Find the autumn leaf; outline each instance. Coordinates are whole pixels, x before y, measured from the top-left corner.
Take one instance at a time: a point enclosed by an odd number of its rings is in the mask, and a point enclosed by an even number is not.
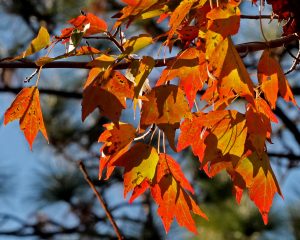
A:
[[[168,41],[171,39],[181,23],[189,12],[191,8],[196,1],[197,0],[182,0],[179,5],[173,12],[170,19],[169,23],[170,29],[168,35]],[[168,46],[168,43],[167,44]]]
[[[114,26],[115,28],[128,21],[127,26],[128,27],[130,23],[134,20],[139,19],[146,19],[151,18],[162,15],[163,13],[167,12],[168,8],[169,7],[165,4],[169,1],[165,0],[160,0],[162,1],[154,0],[126,0],[122,1],[129,5],[125,7],[118,13],[112,17],[118,17],[118,19]]]
[[[143,102],[141,113],[140,127],[143,132],[146,128],[154,123],[162,130],[163,130],[170,144],[174,151],[176,151],[175,143],[174,140],[175,136],[175,132],[180,126],[180,122],[183,117],[190,115],[189,107],[185,97],[184,93],[181,89],[174,85],[168,85],[164,86],[159,86],[152,89],[150,93],[145,95],[148,100]]]
[[[279,87],[279,77],[278,73],[282,70],[278,69],[279,65],[276,60],[271,57],[270,54],[271,54],[269,50],[264,50],[264,51],[259,61],[257,70],[259,83],[261,84],[261,89],[264,93],[265,97],[270,104],[273,109],[276,107],[276,104]]]
[[[37,37],[33,39],[27,48],[23,53],[16,57],[12,58],[7,58],[7,60],[11,61],[15,61],[26,57],[31,55],[47,47],[50,43],[50,36],[47,30],[47,29],[42,26],[39,30]]]
[[[134,88],[134,98],[138,98],[145,83],[147,79],[147,78],[155,65],[155,62],[153,58],[148,56],[144,56],[139,62],[136,72],[133,76],[134,78],[135,87]]]
[[[267,224],[268,222],[268,214],[271,207],[274,195],[277,193],[282,196],[281,191],[275,176],[272,170],[270,164],[270,160],[265,152],[261,157],[255,151],[249,156],[240,160],[235,168],[236,173],[242,176],[245,182],[246,186],[249,190],[249,196],[254,202],[258,208],[262,216],[264,223]]]
[[[271,136],[272,130],[271,125],[271,121],[278,123],[278,121],[275,115],[272,111],[268,104],[262,98],[256,98],[255,101],[256,108],[250,104],[247,106],[246,117],[246,124],[248,128],[249,140],[252,144],[253,148],[256,150],[259,155],[263,154],[265,151],[265,141],[267,140],[271,141]]]
[[[210,112],[205,116],[205,120],[203,125],[210,128],[210,132],[205,140],[206,147],[202,164],[204,166],[208,163],[215,163],[223,161],[228,161],[235,162],[243,156],[244,152],[244,147],[247,135],[246,120],[244,115],[234,110],[226,110],[222,111],[216,111]]]
[[[181,123],[180,128],[180,133],[178,138],[177,151],[179,152],[186,148],[186,147],[191,146],[192,148],[193,154],[199,158],[201,162],[204,156],[204,154],[206,146],[204,142],[208,134],[207,127],[203,126],[203,122],[202,118],[203,114],[199,113],[194,114],[191,118],[187,118]]]
[[[151,36],[147,34],[140,34],[139,36],[135,36],[126,41],[123,46],[124,50],[118,57],[118,59],[121,59],[129,55],[137,52],[153,43],[153,40]]]
[[[80,30],[78,31],[83,31],[88,24],[90,24],[89,25],[88,29],[84,32],[84,36],[95,35],[93,34],[102,33],[106,31],[107,31],[107,26],[106,22],[93,14],[89,13],[87,13],[87,14],[79,16],[70,20],[69,19],[69,23],[73,25],[75,27],[72,27],[66,28],[61,31],[63,33],[57,38],[62,39],[69,39],[75,29]]]
[[[168,63],[166,68],[162,73],[160,78],[157,82],[157,86],[161,85],[177,77],[180,79],[179,84],[180,88],[184,90],[188,100],[191,109],[193,107],[197,92],[201,90],[208,77],[207,75],[205,55],[204,52],[195,48],[189,48],[184,51],[178,54],[176,58]]]
[[[178,224],[185,227],[196,234],[197,232],[196,226],[191,213],[192,212],[206,219],[207,217],[191,197],[191,196],[187,194],[172,175],[169,174],[164,176],[161,180],[151,187],[151,193],[153,198],[158,205],[158,209],[157,211],[162,220],[166,233],[168,232],[172,223],[175,217],[177,220]]]
[[[157,177],[157,179],[158,183],[165,175],[171,174],[176,180],[180,186],[181,187],[189,191],[194,194],[194,190],[185,176],[181,169],[180,165],[169,155],[162,153],[160,154],[159,155],[159,162],[158,162],[156,171]]]
[[[228,37],[219,44],[215,50],[213,56],[209,60],[209,70],[218,81],[218,89],[220,97],[225,97],[230,94],[232,90],[241,97],[245,97],[248,102],[254,103],[253,90],[254,87],[245,66],[242,61],[232,42]]]
[[[5,113],[4,118],[4,124],[6,124],[17,119],[21,120],[20,121],[20,128],[23,132],[30,146],[30,149],[32,149],[33,142],[37,135],[40,130],[47,141],[48,141],[47,133],[44,125],[42,113],[40,105],[39,95],[39,91],[37,87],[28,87],[22,89],[16,97],[11,105]]]
[[[153,179],[155,174],[156,168],[159,158],[158,154],[155,148],[154,148],[149,145],[139,142],[138,142],[113,163],[114,166],[118,166],[125,167],[124,174],[124,197],[131,191],[145,180],[151,182]]]
[[[92,112],[98,107],[102,114],[107,117],[111,119],[115,124],[118,124],[122,109],[126,109],[126,98],[133,98],[133,83],[123,76],[120,72],[116,71],[112,71],[111,75],[105,79],[102,75],[98,77],[84,89],[83,93],[82,108],[82,120],[84,121],[88,115]]]
[[[107,167],[106,179],[109,178],[115,166],[112,166],[113,162],[129,149],[130,143],[134,140],[136,133],[135,128],[131,124],[123,123],[119,123],[117,127],[114,123],[110,123],[103,126],[107,129],[99,136],[98,142],[102,142],[104,143],[100,150],[101,155],[100,160],[99,175],[99,179],[101,179],[103,170]]]
[[[269,50],[265,50],[262,55],[258,65],[258,79],[261,85],[261,89],[263,92],[267,100],[271,105],[273,109],[276,107],[276,103],[278,91],[283,99],[288,102],[292,102],[293,104],[297,105],[294,97],[288,82],[280,65],[277,60],[272,57]]]
[[[229,36],[237,33],[239,29],[240,25],[240,11],[238,7],[234,4],[229,3],[225,4],[221,4],[221,6],[216,8],[214,8],[205,16],[209,19],[207,29],[208,29],[216,33],[219,33],[223,38],[224,39]]]

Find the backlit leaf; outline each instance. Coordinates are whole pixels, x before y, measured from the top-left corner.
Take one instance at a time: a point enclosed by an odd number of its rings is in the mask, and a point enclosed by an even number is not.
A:
[[[262,216],[264,223],[267,224],[268,220],[268,214],[272,204],[273,198],[276,192],[282,196],[278,183],[270,165],[270,161],[266,153],[260,157],[257,153],[253,152],[250,156],[240,160],[237,165],[235,169],[236,172],[241,175],[245,182],[246,186],[249,190],[249,196],[254,202],[258,208]]]
[[[189,48],[182,52],[173,60],[169,62],[166,68],[162,73],[161,76],[156,85],[158,86],[163,84],[177,77],[180,79],[179,85],[185,92],[191,109],[193,107],[195,98],[198,91],[202,89],[203,85],[208,78],[206,68],[206,64],[205,55],[202,51],[195,48]]]
[[[84,121],[86,117],[98,107],[102,114],[107,117],[111,119],[115,124],[118,124],[122,109],[126,109],[126,98],[133,98],[133,83],[126,78],[118,71],[113,71],[109,77],[105,78],[101,75],[85,88],[83,92],[82,109],[82,120]]]
[[[145,95],[148,100],[143,102],[142,109],[140,125],[141,130],[145,130],[146,128],[154,123],[162,130],[163,130],[166,135],[171,147],[176,151],[174,140],[175,136],[175,131],[179,128],[181,119],[186,116],[190,115],[189,107],[185,97],[184,93],[181,89],[176,86],[172,85],[167,85],[165,86],[159,86],[152,89],[150,93]]]
[[[225,38],[238,32],[240,24],[240,11],[238,7],[237,7],[233,4],[228,3],[226,4],[221,4],[221,6],[216,8],[214,8],[206,15],[209,20],[208,23],[208,29],[212,31],[220,34]]]
[[[124,176],[124,197],[126,197],[127,193],[132,190],[137,186],[141,184],[145,179],[151,182],[154,177],[156,169],[157,164],[159,159],[156,149],[146,144],[138,142],[132,147],[118,159],[112,165],[125,167]]]
[[[218,79],[218,87],[220,96],[225,97],[233,90],[237,94],[242,97],[245,97],[248,102],[254,103],[253,90],[254,87],[245,66],[242,61],[230,38],[227,38],[219,44],[214,52],[213,56],[209,60],[209,69],[213,76]]]
[[[17,119],[21,120],[20,121],[20,128],[23,132],[29,144],[31,149],[32,149],[33,142],[37,135],[40,130],[47,141],[48,141],[47,133],[44,125],[42,113],[40,105],[39,95],[39,91],[37,87],[29,87],[27,88],[23,88],[19,94],[18,94],[13,102],[10,106],[5,113],[4,118],[4,124],[6,124]]]
[[[261,84],[261,89],[264,93],[265,97],[271,105],[272,108],[275,108],[276,104],[279,87],[279,76],[281,69],[278,69],[279,65],[277,61],[270,56],[270,54],[271,54],[269,50],[265,50],[262,55],[259,61],[257,70],[259,83]]]
[[[142,34],[138,36],[135,36],[126,41],[123,46],[124,50],[125,51],[121,54],[120,54],[118,58],[121,59],[127,56],[127,55],[135,53],[144,48],[148,46],[153,43],[153,40],[151,36],[147,34]]]
[[[233,110],[228,111],[226,110],[224,111],[216,111],[208,113],[205,118],[207,122],[216,121],[216,123],[212,126],[210,130],[210,134],[205,139],[206,148],[202,164],[205,165],[209,162],[214,163],[226,160],[229,160],[234,162],[238,160],[244,153],[244,147],[247,135],[246,120],[244,115]],[[222,118],[219,120],[220,116]],[[210,127],[209,125],[206,127]]]

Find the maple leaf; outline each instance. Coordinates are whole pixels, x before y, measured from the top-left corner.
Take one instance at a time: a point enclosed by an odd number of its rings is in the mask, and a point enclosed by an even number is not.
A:
[[[167,174],[160,181],[155,183],[155,185],[151,187],[151,193],[153,198],[158,205],[158,209],[157,211],[163,222],[166,233],[168,232],[173,221],[175,217],[179,225],[183,226],[195,233],[197,233],[196,226],[191,214],[191,210],[195,214],[207,219],[207,217],[191,197],[191,196],[186,193],[175,178],[171,174]]]
[[[15,61],[24,58],[33,54],[47,47],[50,43],[50,36],[47,30],[47,29],[42,26],[39,30],[38,34],[30,43],[26,50],[21,54],[15,57],[10,58],[6,58],[3,60],[11,61]]]
[[[276,103],[278,92],[278,90],[280,94],[284,99],[286,101],[292,101],[296,106],[296,102],[293,95],[288,82],[285,77],[282,69],[279,63],[275,59],[271,57],[271,54],[269,50],[265,50],[262,55],[258,65],[258,79],[261,85],[261,88],[267,100],[271,105],[273,109],[276,107]]]
[[[110,123],[103,126],[107,129],[99,136],[98,142],[103,142],[104,144],[100,150],[101,155],[100,159],[99,172],[99,179],[101,179],[104,168],[107,168],[106,179],[108,179],[113,171],[115,167],[111,164],[129,149],[130,143],[134,140],[136,133],[135,128],[131,124],[123,123],[119,123],[118,128],[114,123]]]
[[[193,107],[197,92],[202,89],[204,82],[208,79],[206,68],[206,63],[205,56],[204,52],[195,48],[189,48],[184,51],[178,54],[178,56],[173,60],[169,62],[166,68],[162,73],[160,78],[157,82],[157,86],[161,85],[179,76],[180,81],[179,85],[185,92],[191,109]]]
[[[147,79],[147,78],[155,65],[155,62],[153,58],[148,56],[144,56],[138,63],[137,65],[133,64],[131,70],[133,73],[134,81],[135,85],[134,90],[134,98],[138,99],[141,94],[141,90],[142,90]]]
[[[69,23],[73,25],[75,27],[72,27],[66,28],[61,31],[62,34],[58,37],[56,38],[63,39],[69,39],[76,28],[78,30],[82,32],[89,23],[89,26],[84,33],[84,36],[95,35],[93,34],[102,33],[106,31],[107,31],[107,26],[106,22],[93,14],[89,13],[87,13],[87,14],[79,16],[70,20],[69,19]]]
[[[254,202],[258,208],[262,216],[264,223],[267,224],[268,220],[268,215],[275,193],[277,193],[282,196],[281,191],[275,176],[271,168],[269,159],[266,153],[260,156],[255,151],[247,157],[240,160],[237,164],[235,168],[236,173],[243,177],[246,186],[249,190],[249,196]]]
[[[219,33],[223,38],[224,39],[229,36],[237,33],[239,29],[240,25],[240,11],[236,4],[228,3],[226,4],[221,4],[221,6],[216,8],[214,8],[205,16],[209,19],[207,29],[216,33]]]
[[[153,40],[151,36],[147,34],[140,34],[139,36],[135,36],[126,41],[123,46],[124,50],[118,57],[118,59],[121,59],[129,55],[137,52],[153,43]]]
[[[210,172],[210,169],[214,163],[225,161],[235,162],[241,158],[244,153],[244,147],[247,135],[246,120],[244,115],[234,110],[226,110],[222,111],[216,111],[210,112],[204,117],[205,119],[203,125],[210,129],[209,133],[205,139],[205,145],[206,145],[202,166],[205,166],[208,162],[211,165],[207,168],[209,177],[210,175],[211,177],[228,165],[226,164],[216,166],[215,170]]]
[[[177,151],[181,151],[187,147],[190,146],[192,147],[193,154],[199,158],[199,159],[203,159],[206,146],[204,142],[204,141],[207,136],[208,132],[206,131],[206,127],[203,126],[203,122],[202,118],[203,114],[199,113],[197,113],[192,116],[192,118],[187,118],[181,123],[180,128],[180,134],[178,138]]]
[[[104,78],[102,74],[98,77],[84,89],[83,93],[82,108],[82,120],[84,121],[86,117],[98,107],[102,114],[106,116],[112,120],[116,124],[118,124],[122,109],[126,109],[126,98],[133,98],[133,83],[131,82],[118,71],[112,71],[110,76]]]
[[[149,145],[139,142],[134,145],[131,148],[115,161],[113,163],[114,166],[118,166],[125,167],[124,174],[124,198],[128,193],[128,192],[132,190],[139,185],[145,180],[151,182],[155,176],[156,166],[158,162],[159,158],[158,154],[155,148],[154,148]]]
[[[253,90],[254,86],[244,65],[230,38],[227,38],[219,44],[215,50],[213,56],[209,60],[209,70],[218,81],[218,92],[221,97],[225,97],[231,94],[232,90],[241,97],[245,97],[248,102],[254,103]]]
[[[112,17],[118,17],[118,19],[114,26],[114,27],[118,27],[119,26],[123,23],[127,21],[128,21],[127,27],[133,20],[138,19],[146,19],[158,16],[164,13],[168,10],[168,6],[165,4],[168,0],[160,0],[162,1],[154,0],[125,0],[122,2],[124,2],[129,5],[125,7],[122,10],[114,16]]]
[[[175,136],[175,132],[180,126],[180,122],[183,117],[190,115],[189,107],[185,97],[184,93],[181,89],[174,85],[169,85],[165,86],[159,86],[152,89],[150,93],[144,96],[147,100],[143,102],[141,113],[140,128],[143,132],[146,128],[154,123],[165,133],[171,147],[176,151],[174,140]]]
[[[271,125],[271,121],[278,123],[278,121],[275,115],[272,111],[268,104],[261,98],[257,98],[255,101],[255,107],[250,104],[247,106],[246,117],[246,124],[248,129],[249,139],[253,146],[256,150],[258,154],[263,154],[265,150],[265,141],[270,139],[272,130]]]
[[[32,149],[33,142],[37,135],[40,130],[47,141],[48,141],[47,133],[44,125],[42,113],[40,105],[39,96],[39,92],[38,88],[34,86],[35,87],[30,87],[24,88],[20,91],[11,105],[5,113],[4,118],[4,124],[6,124],[17,119],[21,120],[20,121],[20,128],[23,132],[30,146],[30,149]]]
[[[179,5],[173,12],[170,19],[169,23],[170,29],[168,35],[167,45],[169,45],[169,42],[184,19],[189,12],[193,5],[197,0],[182,0]]]
[[[180,165],[169,155],[162,153],[160,154],[159,155],[159,163],[158,161],[156,172],[157,176],[156,181],[158,182],[166,175],[171,174],[181,187],[189,191],[194,194],[194,190],[186,178],[180,167]]]

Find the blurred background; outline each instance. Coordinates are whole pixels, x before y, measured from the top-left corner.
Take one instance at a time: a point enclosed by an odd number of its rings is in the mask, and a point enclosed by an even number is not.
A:
[[[298,109],[280,100],[275,112],[281,122],[273,127],[273,144],[268,145],[273,168],[282,189],[285,199],[275,196],[268,226],[264,226],[258,210],[245,194],[240,205],[236,203],[231,191],[232,187],[229,177],[223,173],[212,179],[208,179],[199,169],[198,161],[189,150],[174,155],[184,170],[196,191],[196,200],[209,217],[209,222],[196,218],[199,234],[196,236],[177,226],[176,221],[172,225],[170,232],[166,237],[161,221],[156,214],[156,207],[148,192],[129,205],[127,199],[123,200],[123,187],[121,171],[116,171],[109,181],[97,180],[100,144],[96,141],[103,130],[102,125],[109,120],[100,116],[97,111],[82,124],[81,119],[81,88],[87,76],[88,70],[72,69],[43,69],[39,86],[41,90],[53,90],[48,94],[41,94],[41,102],[50,145],[39,135],[31,152],[17,121],[3,127],[3,114],[22,87],[29,84],[24,84],[24,79],[32,74],[33,69],[0,69],[0,239],[75,239],[116,239],[116,236],[105,214],[81,174],[77,166],[78,161],[83,161],[102,195],[126,239],[212,239],[216,240],[261,239],[300,239],[300,127],[300,113]],[[93,13],[106,20],[111,28],[114,22],[111,18],[123,5],[119,0],[0,0],[0,58],[18,55],[36,35],[41,24],[46,26],[51,35],[59,35],[61,29],[67,27],[67,20],[79,15],[81,10]],[[234,39],[235,43],[263,41],[257,20],[241,20],[241,31]],[[156,37],[167,28],[166,21],[159,25],[153,20],[134,23],[128,30],[124,30],[127,37],[138,32],[147,32]],[[289,69],[293,60],[290,53],[297,55],[298,43],[296,42],[287,46],[273,50],[285,70]],[[271,23],[264,21],[264,30],[268,39],[274,39],[281,36],[281,27],[275,20]],[[254,81],[256,77],[256,68],[261,52],[246,55],[244,61]],[[299,71],[297,70],[287,76],[299,105],[300,88]],[[242,14],[258,15],[258,8],[251,5],[251,1],[244,1],[241,6]],[[100,49],[113,48],[105,41],[91,41],[88,43]],[[157,57],[161,43],[144,53]],[[150,84],[154,82],[162,69],[157,67],[150,75]],[[123,121],[132,121],[132,111],[125,111],[122,117]],[[64,52],[64,46],[59,44],[53,54],[57,55]],[[267,5],[262,13],[270,14],[271,10]],[[90,58],[81,57],[73,60],[86,61]],[[171,55],[176,55],[176,47]]]

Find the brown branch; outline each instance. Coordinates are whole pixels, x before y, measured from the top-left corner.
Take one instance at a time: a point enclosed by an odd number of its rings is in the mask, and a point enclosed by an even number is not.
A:
[[[239,53],[252,52],[263,50],[267,48],[276,48],[290,43],[296,40],[298,40],[298,36],[295,34],[293,34],[288,36],[282,37],[278,39],[272,40],[267,43],[263,42],[249,42],[236,45],[236,48]],[[42,69],[49,68],[68,68],[89,69],[93,67],[88,66],[88,62],[61,61],[52,62],[44,65]],[[16,62],[0,61],[0,68],[40,68],[33,62],[26,61],[20,62]],[[155,59],[155,67],[161,67],[166,66],[168,62],[174,59],[174,57],[163,59]],[[118,70],[127,69],[130,65],[130,61],[125,63],[120,63],[116,65],[114,69]]]
[[[114,229],[115,233],[116,233],[119,240],[122,239],[124,239],[116,223],[106,204],[104,200],[100,194],[97,190],[95,186],[89,176],[85,167],[84,163],[81,160],[79,163],[79,168],[83,175],[85,179],[93,191],[106,214]]]
[[[275,16],[271,15],[260,15],[262,16],[256,15],[240,15],[240,18],[243,19],[251,19],[255,20],[264,19],[270,19],[270,20],[274,19],[278,19],[278,16],[274,15]]]

